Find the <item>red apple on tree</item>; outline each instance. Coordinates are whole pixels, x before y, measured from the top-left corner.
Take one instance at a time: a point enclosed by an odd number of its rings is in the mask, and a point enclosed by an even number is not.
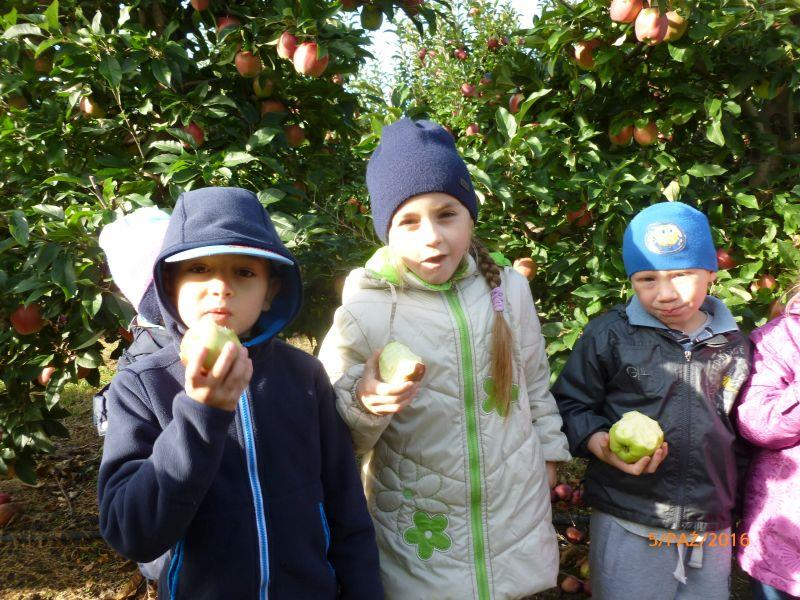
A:
[[[640,145],[645,146],[653,144],[658,138],[658,130],[656,124],[651,121],[642,127],[634,126],[633,136],[636,142]]]
[[[11,107],[17,110],[25,110],[28,106],[28,102],[24,96],[15,94],[8,97],[6,99],[7,104]]]
[[[668,21],[666,15],[662,15],[658,8],[643,8],[639,13],[635,21],[635,32],[637,40],[652,45],[662,42],[668,30]]]
[[[45,323],[41,313],[41,309],[39,305],[34,302],[26,306],[20,304],[10,316],[10,320],[13,327],[20,335],[27,335],[38,332],[43,328]]]
[[[38,73],[49,73],[52,69],[53,64],[51,56],[47,55],[42,55],[35,59],[34,64],[34,70]]]
[[[301,74],[313,77],[318,77],[322,75],[328,66],[329,58],[327,54],[319,59],[318,54],[318,46],[316,42],[304,42],[298,46],[294,53],[293,60],[294,67],[297,72]]]
[[[609,138],[612,143],[619,146],[623,146],[628,145],[633,137],[634,131],[634,125],[627,125],[622,128],[617,134],[613,134],[610,129],[609,134]]]
[[[183,130],[190,134],[195,140],[195,145],[199,147],[203,144],[204,140],[204,131],[198,124],[194,122],[190,122],[190,124],[184,127],[183,126]],[[190,146],[184,142],[183,145],[188,148]]]
[[[255,77],[262,71],[263,67],[260,57],[256,54],[249,51],[241,51],[236,54],[234,62],[237,70],[242,77],[249,78]]]
[[[643,6],[642,0],[612,0],[609,10],[609,14],[612,21],[623,23],[630,23],[634,22]]]
[[[768,315],[768,320],[772,320],[784,314],[786,310],[786,305],[775,299],[770,305]]]
[[[294,124],[289,124],[284,127],[284,132],[288,145],[293,148],[300,146],[305,139],[305,132],[301,126]]]
[[[481,10],[477,7],[474,6],[470,8],[468,12],[469,16],[473,17],[479,14]]]
[[[103,118],[106,114],[103,108],[90,96],[84,96],[80,101],[79,108],[86,117],[93,118]]]
[[[420,60],[424,62],[425,59],[427,54],[427,48],[423,47],[418,51],[418,56]]]
[[[42,370],[37,378],[37,382],[42,386],[47,386],[52,377],[56,370],[56,368],[52,366],[45,366]]]
[[[461,85],[461,92],[463,96],[468,97],[477,97],[476,89],[476,85],[465,83]]]
[[[531,257],[523,257],[514,261],[513,266],[514,269],[525,277],[530,282],[535,276],[538,270],[538,265]]]
[[[736,262],[731,255],[729,251],[721,248],[716,251],[718,266],[719,270],[728,270],[733,268],[737,266]]]
[[[769,274],[765,274],[760,277],[752,282],[750,286],[751,292],[756,295],[761,289],[765,289],[770,290],[777,284],[776,278]]]
[[[517,92],[519,93],[512,94],[509,99],[508,106],[510,114],[515,114],[519,112],[520,106],[524,99],[524,94]]]
[[[592,222],[593,218],[592,212],[588,208],[588,206],[585,202],[581,207],[573,211],[568,212],[566,215],[567,222],[570,224],[580,228],[588,226]]]
[[[412,16],[418,14],[421,7],[425,0],[403,0],[402,5],[404,9],[407,14]]]
[[[210,4],[210,0],[191,0],[190,4],[195,10],[199,11],[203,11],[208,9]]]
[[[586,40],[576,43],[574,47],[574,56],[577,64],[584,69],[592,69],[595,65],[595,60],[593,54],[594,49],[600,45],[600,40],[596,39]]]
[[[383,20],[383,13],[380,7],[373,5],[366,5],[361,8],[360,21],[363,28],[370,31],[375,31],[381,28]]]
[[[260,112],[262,116],[269,113],[283,113],[287,112],[285,105],[281,102],[277,100],[266,100],[261,103]]]
[[[292,59],[297,47],[297,38],[292,34],[285,30],[280,37],[277,46],[277,53],[279,57],[290,60]]]
[[[666,13],[666,17],[668,22],[667,32],[663,40],[668,42],[680,40],[688,29],[688,19],[684,18],[679,12],[673,10]]]
[[[237,27],[240,25],[240,21],[236,18],[228,15],[224,15],[217,18],[216,23],[216,32],[218,37],[222,31],[230,27]]]
[[[252,86],[255,96],[260,99],[267,98],[272,94],[274,87],[274,81],[262,76],[254,78]]]
[[[480,127],[475,123],[470,123],[465,130],[465,134],[468,136],[480,135]]]
[[[334,74],[331,78],[332,83],[336,84],[337,85],[343,85],[344,81],[344,78],[342,74],[336,73],[338,74]]]
[[[359,4],[359,0],[341,0],[342,9],[348,12],[352,12],[357,8]]]
[[[495,37],[489,37],[487,40],[486,44],[488,49],[493,50],[497,49],[500,45],[500,41]]]
[[[467,51],[464,47],[460,47],[454,51],[454,55],[456,59],[463,61],[467,59],[468,55]]]

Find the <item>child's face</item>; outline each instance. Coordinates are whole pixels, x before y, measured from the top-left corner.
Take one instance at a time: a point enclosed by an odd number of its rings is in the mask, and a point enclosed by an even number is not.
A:
[[[702,269],[642,271],[636,273],[630,278],[637,297],[647,312],[654,316],[670,328],[689,333],[703,325],[705,317],[700,311],[701,306],[706,297],[709,285],[716,279],[716,273]]]
[[[202,320],[208,319],[233,330],[239,335],[248,334],[262,312],[269,309],[271,302],[279,288],[279,280],[270,277],[270,267],[267,260],[246,255],[222,254],[176,262],[170,277],[170,287],[179,314],[186,326],[190,327]]]
[[[443,284],[452,277],[470,246],[473,224],[469,211],[456,199],[448,194],[435,192],[418,195],[404,202],[395,213],[391,221],[388,238],[389,246],[394,254],[402,259],[407,268],[423,280],[432,284]]]

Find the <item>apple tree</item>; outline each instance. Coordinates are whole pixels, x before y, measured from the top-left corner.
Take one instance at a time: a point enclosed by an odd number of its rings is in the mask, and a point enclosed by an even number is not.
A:
[[[59,402],[64,384],[83,378],[96,385],[106,346],[123,336],[134,312],[114,286],[97,240],[101,226],[138,207],[154,205],[169,210],[180,192],[205,185],[233,185],[254,190],[270,210],[284,240],[306,266],[306,309],[291,333],[316,334],[335,306],[331,277],[358,248],[370,224],[356,202],[347,202],[363,179],[363,162],[350,151],[361,137],[357,117],[361,100],[349,85],[368,55],[366,31],[342,9],[349,3],[324,0],[246,0],[232,4],[219,0],[113,2],[101,0],[27,0],[5,4],[0,15],[0,162],[4,176],[0,182],[0,285],[4,289],[0,310],[0,475],[35,480],[35,456],[52,448],[51,436],[67,433],[59,422],[66,412]],[[418,3],[400,8],[421,26],[433,13]],[[379,3],[386,12],[392,9],[392,2]]]
[[[539,267],[534,287],[556,373],[588,319],[631,294],[620,257],[624,226],[638,210],[657,201],[678,200],[697,206],[710,217],[721,270],[712,292],[724,300],[747,330],[763,323],[785,300],[800,271],[800,60],[800,6],[795,1],[703,0],[694,3],[588,0],[575,2],[545,1],[531,28],[507,33],[494,30],[498,5],[490,2],[466,2],[461,10],[477,9],[473,21],[454,21],[469,42],[472,73],[490,70],[476,96],[457,98],[451,70],[419,58],[420,44],[404,36],[404,68],[400,68],[394,110],[418,116],[430,115],[451,127],[467,160],[482,201],[480,235],[510,258],[532,257]],[[500,54],[474,41],[495,34],[507,35],[513,42]],[[442,28],[422,45],[447,48],[447,61],[454,50]],[[481,23],[480,14],[492,15]]]

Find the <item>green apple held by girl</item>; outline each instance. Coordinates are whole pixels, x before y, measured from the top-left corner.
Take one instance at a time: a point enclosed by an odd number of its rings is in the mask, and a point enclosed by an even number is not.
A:
[[[362,268],[352,271],[344,287],[343,301],[319,354],[337,392],[337,409],[351,430],[357,453],[371,456],[365,472],[365,488],[376,529],[387,598],[421,597],[496,598],[525,597],[556,585],[558,569],[557,537],[551,523],[549,490],[555,483],[555,462],[570,460],[554,400],[549,392],[549,372],[541,330],[527,280],[510,266],[500,268],[474,234],[479,211],[469,173],[455,146],[454,138],[436,123],[403,119],[386,127],[366,171],[375,231],[384,244]],[[393,363],[406,365],[400,377],[386,369]],[[421,380],[414,375],[425,365]]]

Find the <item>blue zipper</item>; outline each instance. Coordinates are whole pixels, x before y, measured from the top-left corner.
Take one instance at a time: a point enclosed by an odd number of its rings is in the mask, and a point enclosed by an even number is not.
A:
[[[177,598],[178,586],[178,576],[182,565],[184,550],[184,541],[182,538],[176,545],[169,565],[167,582],[168,581],[169,596],[170,600],[174,600]]]
[[[268,599],[269,567],[269,553],[266,524],[260,480],[259,479],[252,424],[252,417],[246,389],[242,394],[239,403],[239,410],[242,422],[249,482],[254,503],[259,549],[259,559],[261,574],[259,589],[259,599],[264,600]]]
[[[327,558],[330,545],[330,532],[328,523],[323,504],[321,501],[318,505],[319,507],[320,516],[325,536],[325,555],[327,563],[332,574],[335,576],[335,571],[333,566]]]

